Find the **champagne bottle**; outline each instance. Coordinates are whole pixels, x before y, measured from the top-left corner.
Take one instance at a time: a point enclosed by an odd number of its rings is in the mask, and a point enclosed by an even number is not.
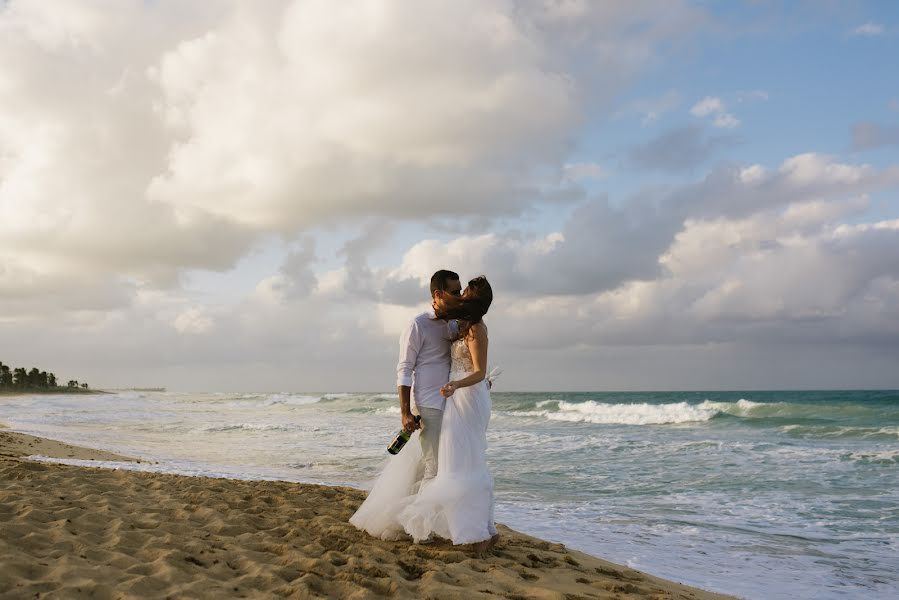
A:
[[[404,428],[397,435],[387,449],[390,454],[395,455],[401,450],[411,437],[411,432],[407,432]],[[419,423],[421,418],[418,414],[414,417],[415,423]]]

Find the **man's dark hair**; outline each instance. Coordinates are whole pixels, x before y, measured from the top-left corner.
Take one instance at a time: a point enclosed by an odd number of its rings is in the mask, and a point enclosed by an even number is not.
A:
[[[439,270],[433,274],[430,281],[430,291],[432,298],[436,291],[447,291],[447,280],[458,281],[460,278],[457,273],[447,270]]]

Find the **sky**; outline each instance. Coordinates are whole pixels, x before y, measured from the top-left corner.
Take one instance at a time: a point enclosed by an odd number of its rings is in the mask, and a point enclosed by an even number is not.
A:
[[[899,388],[899,3],[883,2],[489,1],[276,0],[265,2],[186,0],[2,0],[0,9],[0,360],[9,365],[41,368],[100,387],[160,386],[183,391],[390,391],[394,385],[399,332],[429,302],[428,279],[437,268],[489,277],[496,297],[488,315],[491,364],[503,367],[499,391]]]

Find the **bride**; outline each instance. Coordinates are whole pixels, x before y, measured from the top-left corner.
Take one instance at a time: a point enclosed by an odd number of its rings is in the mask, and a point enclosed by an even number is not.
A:
[[[486,551],[499,540],[494,521],[494,483],[486,463],[486,432],[490,417],[491,401],[486,376],[488,341],[486,326],[482,320],[492,301],[492,289],[486,278],[482,276],[471,280],[460,298],[448,297],[435,304],[436,319],[459,319],[459,338],[452,343],[450,380],[440,391],[447,399],[439,442],[437,475],[422,482],[421,446],[411,439],[399,454],[390,458],[367,498],[350,520],[352,524],[376,537],[395,540],[410,534],[416,543],[428,541],[435,536],[451,540],[453,544],[473,544],[478,552]]]

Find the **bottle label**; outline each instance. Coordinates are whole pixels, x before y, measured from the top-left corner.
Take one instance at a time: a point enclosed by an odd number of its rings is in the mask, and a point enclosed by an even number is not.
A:
[[[411,437],[411,433],[404,430],[401,430],[388,447],[387,450],[391,455],[396,455],[405,445]],[[416,415],[414,419],[418,424],[421,418],[420,415]]]

